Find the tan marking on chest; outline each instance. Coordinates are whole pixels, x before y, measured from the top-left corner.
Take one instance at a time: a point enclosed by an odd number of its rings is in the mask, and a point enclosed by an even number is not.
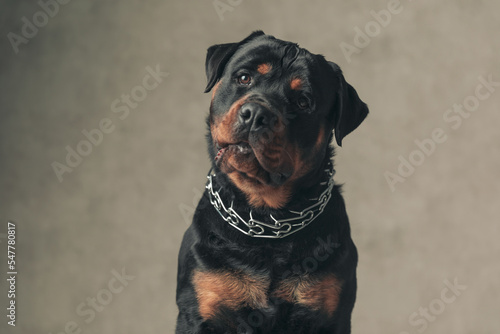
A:
[[[215,315],[220,307],[225,307],[236,310],[242,307],[261,308],[267,307],[267,293],[269,286],[269,281],[266,277],[258,276],[251,276],[241,272],[219,271],[214,272],[206,271],[195,271],[192,278],[192,282],[194,286],[198,301],[200,314],[204,320],[209,319]]]
[[[300,304],[310,308],[316,311],[325,311],[329,316],[333,316],[334,313],[338,306],[342,283],[342,282],[333,275],[317,277],[306,275],[305,276],[288,278],[281,282],[273,294],[274,296],[282,299],[288,302]]]

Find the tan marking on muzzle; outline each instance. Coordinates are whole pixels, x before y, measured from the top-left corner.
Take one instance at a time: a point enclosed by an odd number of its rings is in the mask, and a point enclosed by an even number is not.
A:
[[[243,96],[232,104],[228,112],[223,115],[214,117],[210,126],[212,137],[216,142],[221,143],[233,143],[233,127],[237,120],[239,110],[249,96]]]
[[[233,183],[245,194],[250,204],[255,207],[268,207],[278,209],[284,207],[289,201],[291,197],[294,182],[307,173],[308,167],[301,159],[299,148],[292,146],[288,146],[284,143],[285,146],[281,149],[281,159],[286,159],[288,164],[293,167],[293,173],[285,183],[279,186],[275,186],[269,185],[262,181],[263,179],[260,173],[265,173],[256,160],[254,165],[255,169],[250,172],[243,170],[248,176],[252,177],[257,176],[255,181],[247,179],[238,172],[238,169],[228,174]]]

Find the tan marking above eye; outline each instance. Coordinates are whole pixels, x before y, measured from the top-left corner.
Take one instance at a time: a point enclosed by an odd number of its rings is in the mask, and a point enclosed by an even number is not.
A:
[[[267,63],[263,63],[263,64],[258,65],[257,70],[260,74],[264,75],[270,72],[270,71],[272,67],[271,65]]]
[[[290,86],[292,90],[300,90],[302,87],[302,80],[299,78],[295,78],[291,80],[290,85]]]

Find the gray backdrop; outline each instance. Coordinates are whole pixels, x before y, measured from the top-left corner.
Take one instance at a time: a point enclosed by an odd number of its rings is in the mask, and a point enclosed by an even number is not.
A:
[[[15,333],[173,333],[176,315],[175,282],[178,247],[204,185],[209,162],[205,146],[205,122],[210,96],[202,93],[205,86],[204,64],[206,49],[213,44],[239,41],[255,29],[292,41],[339,64],[347,78],[370,108],[371,114],[359,129],[345,138],[343,147],[338,149],[336,182],[343,183],[353,237],[360,251],[358,300],[353,315],[353,333],[499,333],[499,212],[500,140],[499,123],[500,81],[499,60],[500,2],[443,0],[438,2],[401,0],[353,1],[227,1],[62,1],[23,2],[3,0],[1,6],[0,104],[0,252],[2,277],[0,327]],[[16,222],[16,328],[7,325],[7,221]]]

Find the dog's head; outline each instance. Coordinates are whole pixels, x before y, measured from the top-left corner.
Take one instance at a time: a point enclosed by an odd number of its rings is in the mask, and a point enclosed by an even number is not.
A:
[[[206,62],[207,85],[206,92],[213,91],[208,121],[210,130],[209,139],[209,152],[214,158],[215,167],[227,175],[234,185],[244,193],[252,206],[259,207],[281,208],[288,202],[298,180],[316,172],[324,160],[334,131],[337,144],[341,145],[342,139],[359,126],[368,113],[367,105],[361,101],[353,87],[346,82],[339,67],[334,63],[326,61],[322,56],[313,54],[293,43],[279,40],[260,31],[256,31],[240,42],[212,46],[208,50]]]

